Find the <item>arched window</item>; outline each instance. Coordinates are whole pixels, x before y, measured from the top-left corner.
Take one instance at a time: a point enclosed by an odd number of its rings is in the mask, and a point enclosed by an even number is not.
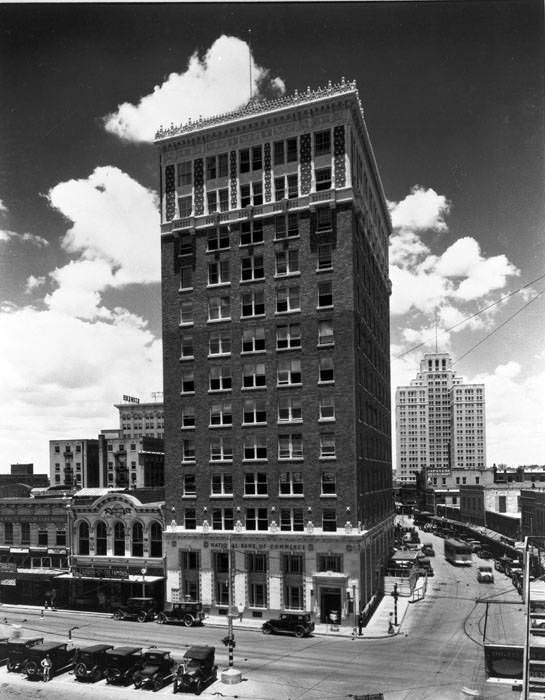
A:
[[[21,525],[21,543],[24,545],[29,545],[30,543],[30,523],[28,522],[22,522]]]
[[[122,522],[116,522],[114,528],[114,556],[125,556],[125,528]]]
[[[95,555],[105,556],[107,553],[107,529],[105,523],[102,521],[98,521],[96,526]]]
[[[161,525],[155,521],[151,523],[150,534],[150,557],[162,557],[162,530]]]
[[[134,522],[132,529],[132,549],[131,547],[132,556],[137,557],[143,557],[143,525],[139,522]]]
[[[13,523],[11,522],[6,522],[4,526],[5,530],[5,544],[13,544]]]
[[[81,555],[89,555],[89,527],[86,522],[82,522],[79,526],[78,533],[78,553]]]

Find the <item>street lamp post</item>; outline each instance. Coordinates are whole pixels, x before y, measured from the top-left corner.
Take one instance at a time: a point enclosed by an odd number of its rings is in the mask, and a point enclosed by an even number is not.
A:
[[[394,584],[394,589],[391,594],[394,600],[394,625],[397,626],[398,624],[398,608],[397,606],[399,594],[397,588],[397,583]]]
[[[145,567],[144,566],[141,570],[142,578],[143,576],[142,583],[142,597],[145,597],[145,577],[147,572],[147,568]]]
[[[228,662],[228,668],[222,672],[221,677],[222,682],[226,684],[236,684],[241,682],[242,678],[241,672],[233,667],[235,642],[233,632],[233,593],[232,589],[233,585],[233,568],[232,559],[233,553],[231,537],[229,534],[228,539],[228,636],[223,640],[228,648],[229,659]]]

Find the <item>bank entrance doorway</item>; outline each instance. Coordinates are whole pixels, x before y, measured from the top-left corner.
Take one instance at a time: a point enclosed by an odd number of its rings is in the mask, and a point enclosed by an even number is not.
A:
[[[337,616],[337,624],[341,622],[342,604],[342,595],[340,587],[322,587],[320,590],[320,622],[329,624],[331,622],[330,613],[335,612]]]

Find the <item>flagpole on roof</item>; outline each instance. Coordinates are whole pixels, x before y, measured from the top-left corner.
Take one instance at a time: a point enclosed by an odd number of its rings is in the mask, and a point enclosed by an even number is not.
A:
[[[248,32],[248,37],[249,59],[249,70],[250,92],[250,100],[251,102],[253,96],[252,81],[252,62],[251,39],[251,30],[249,27]]]

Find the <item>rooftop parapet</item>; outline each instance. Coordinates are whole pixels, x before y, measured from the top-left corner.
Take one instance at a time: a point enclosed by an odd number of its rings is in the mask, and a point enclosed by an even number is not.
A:
[[[341,82],[333,84],[330,80],[327,87],[312,90],[308,86],[306,92],[295,90],[293,94],[284,96],[274,99],[258,101],[254,98],[245,105],[235,110],[206,118],[199,117],[198,121],[189,119],[187,123],[176,126],[172,123],[167,128],[161,125],[155,136],[156,141],[167,138],[188,134],[202,129],[219,125],[245,118],[276,110],[283,109],[325,98],[352,92],[356,94],[358,105],[363,117],[363,107],[357,91],[356,81],[346,81],[343,76]]]

